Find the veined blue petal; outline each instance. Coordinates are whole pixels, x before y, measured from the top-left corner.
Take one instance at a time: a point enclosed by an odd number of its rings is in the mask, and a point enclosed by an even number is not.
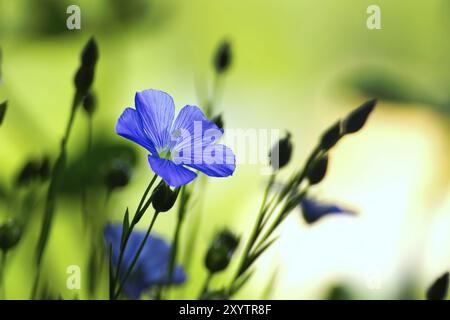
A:
[[[182,165],[176,164],[173,161],[156,157],[149,155],[148,158],[149,163],[153,171],[157,174],[169,185],[174,187],[178,187],[186,184],[196,178],[197,174],[189,169],[183,167]]]
[[[180,111],[173,125],[171,135],[171,149],[177,150],[184,149],[188,146],[192,149],[194,147],[202,148],[217,141],[223,135],[223,129],[221,129],[213,122],[207,119],[203,113],[198,107],[187,105]]]
[[[175,106],[172,97],[165,92],[151,89],[136,93],[135,100],[136,108],[141,118],[146,135],[150,138],[157,150],[158,149],[166,147],[170,142],[170,130],[174,118]]]
[[[201,157],[195,154],[186,165],[202,172],[209,176],[218,177],[226,177],[232,175],[236,167],[235,160],[235,156],[232,150],[224,145],[220,144],[212,144],[203,149]]]
[[[131,108],[126,108],[118,120],[116,124],[116,133],[121,136],[126,138],[142,146],[154,155],[157,154],[155,147],[151,140],[146,136],[143,128],[142,121],[137,111]]]

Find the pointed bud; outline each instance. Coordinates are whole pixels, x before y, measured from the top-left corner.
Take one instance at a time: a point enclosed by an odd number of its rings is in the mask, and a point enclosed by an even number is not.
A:
[[[449,272],[446,272],[434,282],[428,290],[426,296],[428,300],[443,300],[446,298],[448,289],[449,281]]]
[[[343,124],[343,133],[346,134],[354,133],[358,131],[363,127],[372,111],[373,111],[377,103],[376,99],[368,101],[363,104],[359,107],[353,111],[344,119]]]
[[[116,160],[112,162],[111,166],[107,172],[105,178],[105,183],[110,191],[116,188],[120,188],[126,186],[129,182],[131,178],[132,172],[132,168],[130,164],[124,161],[120,160]]]
[[[342,136],[341,131],[341,123],[342,122],[338,121],[337,122],[325,131],[321,137],[320,144],[321,148],[326,151],[327,151],[333,147],[339,141]]]
[[[291,141],[291,134],[288,132],[286,136],[278,141],[273,147],[269,154],[270,162],[271,165],[274,170],[280,169],[288,164],[291,158],[292,152],[293,147]]]
[[[22,228],[18,223],[13,220],[9,220],[0,226],[0,251],[1,249],[4,253],[5,252],[14,247],[20,240],[22,233]]]
[[[226,41],[221,44],[217,50],[214,60],[214,66],[217,73],[220,74],[226,71],[227,71],[230,66],[232,58],[231,47],[230,42]]]
[[[96,98],[95,94],[91,91],[89,91],[83,100],[83,108],[88,115],[91,116],[92,116],[96,109]]]
[[[98,48],[95,40],[92,36],[86,44],[82,51],[81,58],[81,62],[84,67],[93,68],[95,65],[98,59]]]
[[[205,260],[205,264],[207,269],[212,273],[218,272],[226,269],[239,243],[239,238],[234,235],[234,234],[227,230],[224,230],[218,234],[211,245],[207,253]]]
[[[163,181],[160,182],[153,192],[152,197],[152,205],[156,212],[166,212],[170,210],[174,205],[176,201],[178,194],[179,188],[173,190]]]
[[[222,116],[222,114],[220,114],[216,116],[211,119],[212,123],[213,121],[219,129],[224,129],[224,124]]]
[[[7,107],[7,101],[3,101],[5,102],[0,103],[0,126],[1,126],[6,113]]]
[[[318,159],[316,159],[308,170],[307,177],[311,185],[317,184],[322,181],[326,174],[328,165],[328,155],[324,155]]]
[[[81,97],[83,97],[87,94],[89,90],[92,85],[94,78],[94,68],[92,67],[88,67],[80,66],[75,76],[74,83],[78,93]]]

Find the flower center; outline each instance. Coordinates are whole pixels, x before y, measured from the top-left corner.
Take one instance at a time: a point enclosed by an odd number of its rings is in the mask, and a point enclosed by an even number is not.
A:
[[[167,147],[159,150],[158,151],[159,157],[165,159],[169,159],[170,161],[171,157],[171,152],[169,148]]]

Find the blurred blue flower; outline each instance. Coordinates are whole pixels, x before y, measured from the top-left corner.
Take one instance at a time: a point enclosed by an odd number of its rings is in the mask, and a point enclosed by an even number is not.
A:
[[[132,271],[124,285],[123,291],[129,299],[139,299],[143,291],[160,284],[165,285],[169,285],[168,272],[171,248],[165,241],[156,236],[150,235]],[[119,256],[122,231],[122,224],[110,224],[105,227],[104,234],[107,245],[112,244],[112,258],[113,266],[117,267]],[[130,265],[142,241],[145,236],[145,232],[136,231],[131,234],[124,253],[121,270],[121,278],[125,275],[126,271]],[[183,284],[186,280],[186,275],[182,266],[176,266],[173,273],[172,284]]]
[[[323,217],[330,215],[354,215],[355,213],[354,211],[338,206],[339,205],[325,203],[318,201],[309,197],[304,197],[300,204],[303,216],[305,220],[309,225],[316,222]]]
[[[208,120],[198,107],[188,105],[183,107],[174,122],[175,107],[172,97],[166,93],[158,90],[146,90],[141,92],[137,92],[135,98],[135,105],[136,109],[126,108],[120,117],[116,125],[116,133],[140,145],[149,151],[148,160],[153,171],[157,174],[170,186],[177,187],[187,184],[198,176],[195,172],[185,167],[186,166],[204,173],[209,176],[218,177],[224,177],[232,175],[235,169],[235,157],[231,149],[224,145],[215,143],[223,135],[223,130],[217,127],[212,121]]]

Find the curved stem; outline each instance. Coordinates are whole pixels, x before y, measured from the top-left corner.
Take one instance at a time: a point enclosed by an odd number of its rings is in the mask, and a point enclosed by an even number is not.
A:
[[[149,184],[144,192],[142,197],[139,203],[134,215],[128,231],[126,235],[125,234],[125,239],[123,243],[123,247],[120,248],[120,251],[116,270],[115,275],[113,278],[113,283],[111,284],[113,288],[113,293],[119,278],[119,274],[121,270],[122,263],[124,252],[130,236],[134,228],[138,221],[138,217],[143,215],[140,213],[146,210],[151,202],[151,197],[148,199],[144,210],[143,205],[146,198],[151,189],[155,182],[158,176],[155,173]],[[113,296],[109,298],[114,298]]]
[[[139,247],[133,259],[124,276],[120,284],[118,289],[114,295],[114,299],[117,299],[120,294],[123,287],[126,281],[133,270],[134,267],[144,247],[153,227],[156,220],[158,216],[159,212],[155,211],[155,212],[148,228],[146,234]]]
[[[257,220],[254,226],[251,234],[249,238],[243,254],[238,268],[237,273],[234,279],[237,279],[241,274],[241,272],[251,251],[256,241],[261,230],[260,227],[264,220],[266,210],[265,209],[266,204],[268,195],[271,188],[275,180],[275,173],[270,176],[270,179],[266,187],[261,205],[258,214]]]

